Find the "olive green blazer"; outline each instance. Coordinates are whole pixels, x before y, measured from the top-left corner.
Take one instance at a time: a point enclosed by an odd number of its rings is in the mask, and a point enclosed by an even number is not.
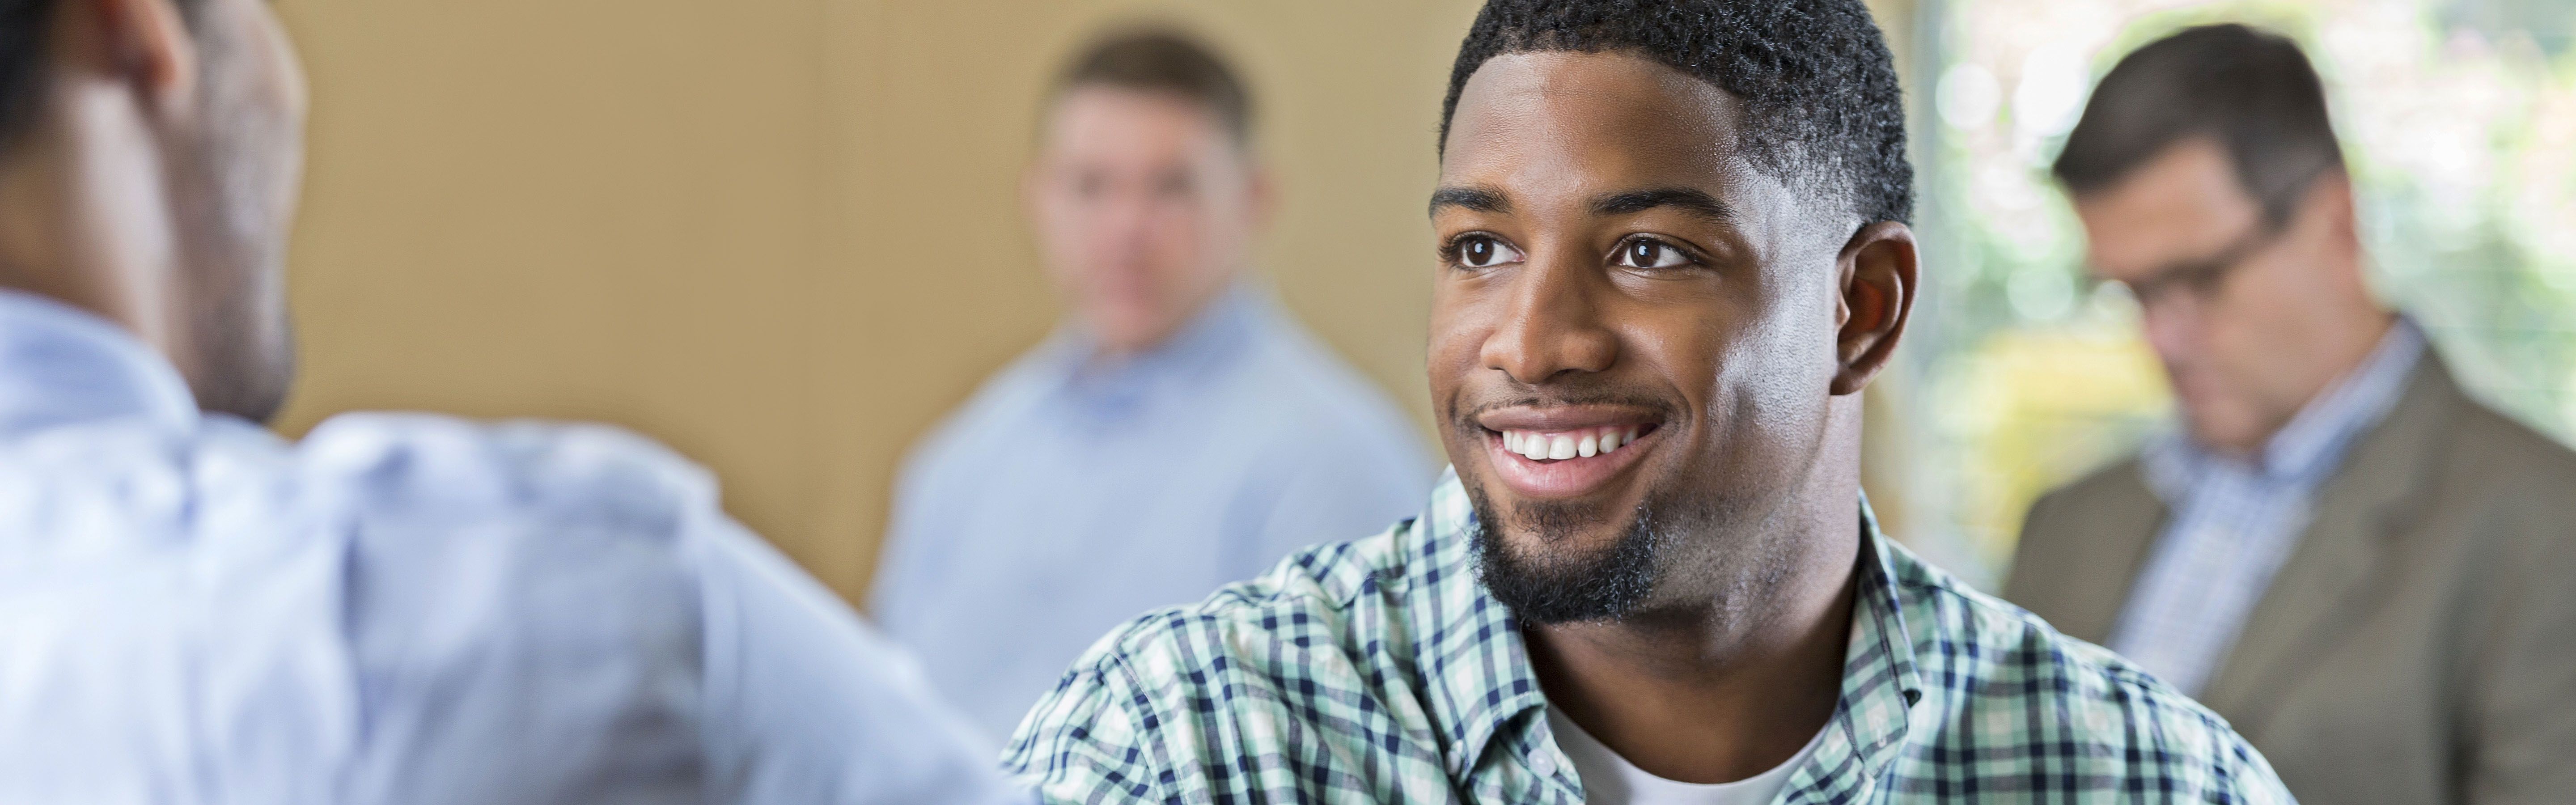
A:
[[[2428,351],[2386,419],[2357,441],[2317,498],[2314,517],[2200,698],[2264,752],[2293,793],[2309,805],[2356,803],[2576,803],[2576,453],[2465,396],[2437,355]],[[2168,514],[2133,457],[2042,497],[2027,517],[2003,596],[2045,618],[2068,635],[2104,642]]]

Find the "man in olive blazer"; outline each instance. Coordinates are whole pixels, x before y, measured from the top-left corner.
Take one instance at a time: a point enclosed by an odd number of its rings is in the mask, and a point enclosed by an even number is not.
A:
[[[2363,437],[2315,498],[2314,515],[2199,699],[2229,720],[2270,759],[2290,789],[2307,803],[2576,802],[2576,538],[2576,455],[2464,395],[2440,361],[2427,354],[2383,424]],[[2169,513],[2133,457],[2043,498],[2030,511],[2005,595],[2076,638],[2105,643]]]
[[[2576,803],[2576,454],[2466,395],[2417,324],[2384,308],[2367,290],[2351,194],[2314,72],[2291,42],[2237,25],[2190,29],[2132,53],[2102,81],[2054,169],[2086,225],[2092,270],[2136,294],[2146,333],[2175,387],[2181,426],[2131,457],[2044,497],[2029,512],[2004,594],[2071,635],[2118,649],[2227,718],[2269,758],[2290,790],[2307,803]]]

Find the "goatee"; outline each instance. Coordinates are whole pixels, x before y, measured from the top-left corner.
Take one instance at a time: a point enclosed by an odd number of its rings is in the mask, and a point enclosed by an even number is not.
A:
[[[1655,589],[1671,535],[1659,525],[1655,507],[1641,502],[1626,528],[1608,549],[1583,554],[1568,545],[1585,526],[1600,522],[1598,508],[1558,503],[1522,503],[1514,506],[1515,521],[1534,532],[1535,544],[1529,552],[1517,550],[1494,531],[1502,513],[1471,483],[1466,488],[1478,519],[1469,533],[1477,551],[1479,579],[1489,593],[1511,610],[1524,626],[1621,619],[1630,616],[1647,603]]]

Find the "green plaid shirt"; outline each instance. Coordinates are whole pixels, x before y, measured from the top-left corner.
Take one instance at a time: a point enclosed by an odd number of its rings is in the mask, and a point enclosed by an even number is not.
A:
[[[1227,586],[1199,604],[1148,613],[1099,641],[1024,721],[1003,762],[1054,803],[1583,803],[1583,785],[1550,734],[1544,700],[1515,620],[1478,584],[1470,538],[1473,511],[1453,476],[1435,490],[1427,512],[1372,538],[1309,549],[1255,580]],[[1839,704],[1820,745],[1780,795],[1781,802],[2290,803],[2269,765],[2217,716],[2106,650],[2061,635],[2033,615],[1967,588],[1883,537],[1863,507],[1866,546]]]

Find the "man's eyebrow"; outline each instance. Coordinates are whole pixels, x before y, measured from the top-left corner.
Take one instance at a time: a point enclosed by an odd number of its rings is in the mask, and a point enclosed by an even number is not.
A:
[[[1593,214],[1602,216],[1629,215],[1661,207],[1673,207],[1722,225],[1736,220],[1736,214],[1729,205],[1708,193],[1695,189],[1678,187],[1626,191],[1598,197],[1591,204]]]
[[[1434,191],[1430,198],[1429,213],[1435,217],[1445,207],[1457,207],[1472,211],[1496,214],[1509,214],[1513,207],[1502,193],[1491,189],[1467,187],[1442,187]]]

